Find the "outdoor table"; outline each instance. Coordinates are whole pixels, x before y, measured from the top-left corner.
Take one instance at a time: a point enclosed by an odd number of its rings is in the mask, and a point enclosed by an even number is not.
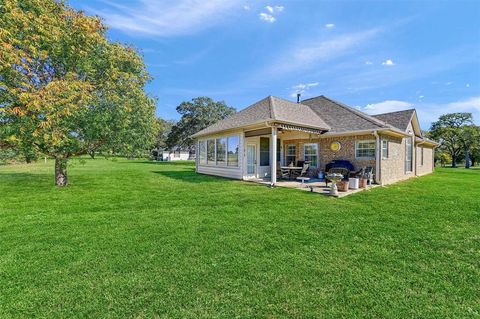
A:
[[[281,169],[284,169],[289,171],[289,178],[291,181],[293,173],[295,171],[300,171],[304,168],[302,167],[286,166],[281,166]]]

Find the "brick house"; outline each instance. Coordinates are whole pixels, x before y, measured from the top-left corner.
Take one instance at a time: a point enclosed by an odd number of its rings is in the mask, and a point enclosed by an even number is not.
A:
[[[373,167],[375,182],[379,184],[386,184],[433,172],[434,150],[438,144],[425,138],[422,134],[415,109],[370,116],[344,104],[323,96],[312,98],[296,103],[276,97],[270,96],[259,101],[228,118],[210,126],[193,135],[197,145],[196,172],[239,179],[270,179],[273,185],[277,182],[277,167],[308,160],[312,169],[325,170],[325,166],[333,160],[349,160],[356,170],[368,166]]]

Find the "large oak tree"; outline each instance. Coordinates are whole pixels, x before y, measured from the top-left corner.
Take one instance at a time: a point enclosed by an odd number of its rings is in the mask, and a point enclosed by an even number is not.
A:
[[[63,2],[52,0],[2,0],[0,7],[0,117],[1,130],[0,143],[11,146],[31,145],[37,151],[55,158],[55,183],[61,187],[67,184],[67,162],[69,158],[88,153],[104,147],[132,153],[138,149],[148,147],[153,142],[155,121],[153,100],[145,94],[144,87],[149,77],[142,59],[133,48],[117,43],[110,42],[105,35],[106,29],[99,17],[86,16],[83,12],[74,10]]]
[[[194,147],[194,141],[190,136],[211,125],[234,114],[235,112],[235,108],[227,106],[224,101],[215,101],[208,97],[198,97],[191,100],[192,101],[182,102],[176,109],[181,116],[180,120],[173,126],[167,138],[166,143],[169,148],[180,147],[193,151]]]
[[[445,151],[451,156],[452,162],[452,167],[456,167],[457,161],[462,152],[466,151],[467,157],[471,145],[469,132],[473,122],[472,113],[450,113],[440,116],[437,121],[432,123],[430,130],[430,136],[441,143],[440,148]]]

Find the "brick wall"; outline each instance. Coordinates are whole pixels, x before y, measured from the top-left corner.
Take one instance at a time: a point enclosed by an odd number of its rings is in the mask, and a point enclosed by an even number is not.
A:
[[[354,166],[356,171],[366,166],[371,166],[375,169],[375,159],[357,159],[355,156],[355,142],[361,140],[375,140],[374,135],[361,135],[357,136],[335,137],[327,138],[293,139],[286,139],[282,141],[282,149],[284,153],[287,144],[296,144],[296,154],[297,160],[304,160],[304,144],[309,143],[315,143],[318,145],[319,153],[319,165],[322,170],[325,170],[325,165],[335,159],[338,160],[349,160]],[[330,148],[331,142],[340,142],[342,148],[337,152],[333,152]]]
[[[416,172],[417,176],[419,176],[427,174],[432,172],[433,170],[433,163],[434,149],[430,147],[422,146],[418,146],[417,144],[416,149],[417,162],[416,165]],[[422,147],[423,149],[423,166],[421,162],[421,157]]]

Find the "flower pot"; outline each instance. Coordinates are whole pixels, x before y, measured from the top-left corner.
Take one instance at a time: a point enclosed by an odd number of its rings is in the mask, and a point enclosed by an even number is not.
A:
[[[366,188],[367,186],[368,179],[364,178],[360,178],[359,183],[359,187],[362,188]]]
[[[347,181],[342,181],[344,180],[337,182],[337,187],[339,191],[343,192],[347,192],[349,188],[349,182]]]

